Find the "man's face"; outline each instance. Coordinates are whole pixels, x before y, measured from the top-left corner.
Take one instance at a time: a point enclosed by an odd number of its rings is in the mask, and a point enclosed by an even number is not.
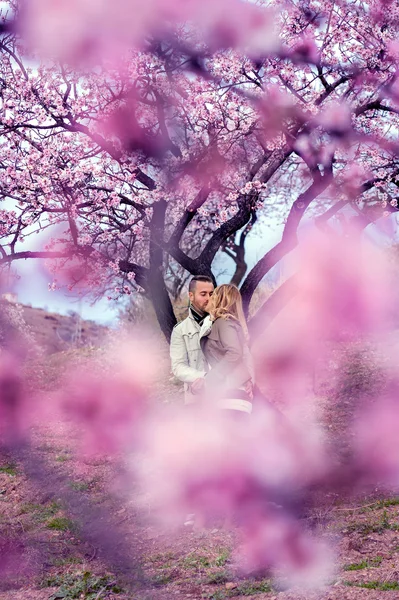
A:
[[[194,292],[190,292],[189,295],[190,301],[194,308],[199,310],[203,312],[207,312],[207,307],[214,290],[214,287],[212,283],[197,281],[195,285]]]

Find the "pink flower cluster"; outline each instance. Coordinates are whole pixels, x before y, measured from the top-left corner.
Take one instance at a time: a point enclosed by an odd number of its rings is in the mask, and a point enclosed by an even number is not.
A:
[[[116,58],[131,45],[144,46],[146,37],[150,34],[168,38],[175,28],[185,24],[197,28],[214,48],[235,46],[252,48],[253,52],[266,51],[277,46],[277,38],[270,11],[242,0],[212,0],[185,2],[173,0],[151,0],[145,4],[136,0],[117,0],[111,3],[107,0],[61,0],[55,3],[50,0],[33,0],[23,3],[22,19],[20,24],[21,30],[33,47],[52,56],[76,60],[97,58],[99,55]]]

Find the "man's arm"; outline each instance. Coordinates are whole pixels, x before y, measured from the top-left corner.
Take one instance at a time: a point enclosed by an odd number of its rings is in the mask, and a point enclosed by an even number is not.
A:
[[[196,380],[205,376],[205,372],[201,371],[189,366],[189,363],[186,346],[184,342],[183,336],[178,326],[172,332],[170,347],[170,354],[172,371],[176,378],[183,382],[190,383],[194,382]]]

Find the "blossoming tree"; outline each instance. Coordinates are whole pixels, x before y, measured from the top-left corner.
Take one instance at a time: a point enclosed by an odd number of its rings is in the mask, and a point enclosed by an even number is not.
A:
[[[174,267],[191,274],[212,274],[212,264],[217,253],[223,249],[237,263],[233,281],[240,284],[246,310],[261,279],[296,243],[296,230],[306,210],[314,205],[321,225],[348,203],[354,207],[361,228],[384,213],[395,210],[399,168],[397,157],[397,12],[375,1],[367,10],[354,1],[341,6],[331,2],[266,3],[234,2],[234,9],[225,14],[226,2],[215,2],[204,13],[196,2],[185,9],[177,2],[154,2],[158,18],[132,3],[119,2],[113,7],[111,20],[105,3],[78,2],[74,11],[67,5],[39,0],[29,3],[10,2],[11,11],[5,15],[1,48],[1,199],[1,264],[32,257],[52,259],[54,272],[64,272],[64,282],[71,286],[83,279],[87,288],[113,297],[138,286],[150,297],[167,338],[176,321],[164,279]],[[287,215],[282,240],[247,273],[245,258],[245,240],[257,218],[283,207]],[[46,247],[25,251],[20,247],[26,236],[48,227],[49,237]],[[39,51],[53,58],[41,61]]]
[[[221,249],[236,261],[235,283],[240,284],[246,311],[263,276],[297,245],[297,229],[306,211],[313,211],[318,227],[297,249],[297,301],[273,334],[262,336],[252,348],[260,381],[272,386],[284,407],[284,418],[264,403],[247,427],[224,421],[221,410],[210,420],[207,403],[179,413],[178,405],[155,410],[147,395],[158,374],[157,349],[138,338],[113,348],[107,369],[75,368],[49,404],[47,395],[35,397],[25,382],[22,352],[3,350],[0,365],[0,449],[14,450],[41,490],[56,493],[80,522],[80,534],[100,548],[108,564],[128,570],[131,560],[117,530],[71,492],[51,469],[31,453],[29,432],[32,421],[64,418],[79,425],[83,451],[112,453],[144,451],[155,468],[136,473],[168,522],[193,509],[201,518],[237,514],[243,534],[242,561],[245,570],[284,570],[293,583],[314,584],[321,573],[331,578],[324,544],[304,528],[297,511],[330,492],[344,498],[381,483],[397,490],[399,482],[397,363],[387,359],[380,367],[389,383],[383,392],[376,390],[371,405],[363,402],[345,434],[345,461],[332,455],[327,435],[320,426],[309,385],[309,374],[316,361],[332,364],[325,339],[385,338],[393,308],[392,279],[384,268],[386,257],[370,245],[359,243],[359,233],[372,221],[396,211],[399,180],[398,141],[398,8],[390,0],[337,3],[329,0],[250,2],[235,0],[147,0],[10,0],[1,25],[0,82],[0,263],[6,267],[21,259],[47,259],[58,284],[112,297],[139,287],[149,296],[167,338],[175,321],[167,285],[171,274],[211,274],[215,257]],[[247,273],[244,245],[253,225],[274,210],[286,210],[283,238]],[[255,334],[264,331],[268,313],[276,312],[291,289],[292,278],[273,294],[252,321]],[[329,220],[349,204],[353,214],[340,237],[330,226]],[[44,230],[47,243],[24,250],[23,241]],[[388,346],[390,360],[398,354]]]

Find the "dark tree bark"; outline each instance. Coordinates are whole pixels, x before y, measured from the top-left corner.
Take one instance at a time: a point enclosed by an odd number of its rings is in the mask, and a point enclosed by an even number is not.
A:
[[[153,214],[150,229],[149,258],[148,285],[148,289],[160,327],[169,343],[172,331],[177,322],[167,288],[164,280],[163,271],[163,250],[160,241],[164,239],[165,219],[167,205],[166,201],[162,200],[154,204]]]
[[[257,215],[255,211],[252,214],[251,220],[240,234],[238,243],[233,242],[230,246],[227,241],[222,250],[231,258],[232,258],[236,265],[235,271],[230,282],[238,287],[244,278],[248,266],[245,257],[245,243],[247,236],[256,222],[257,220]]]
[[[245,249],[239,246],[236,253],[234,259],[236,263],[236,268],[231,280],[231,284],[235,285],[238,287],[243,279],[247,270],[247,264],[245,258]]]
[[[122,272],[127,273],[133,272],[135,275],[135,283],[146,291],[148,291],[148,270],[146,268],[126,260],[122,260],[119,262],[119,266]]]
[[[297,199],[293,204],[289,213],[283,233],[281,241],[263,256],[248,274],[241,287],[241,292],[243,299],[244,314],[248,315],[250,302],[256,289],[263,278],[270,270],[274,266],[289,252],[297,245],[297,229],[303,215],[311,202],[325,190],[331,182],[332,178],[332,174],[329,170],[324,176],[316,175],[312,183]]]

